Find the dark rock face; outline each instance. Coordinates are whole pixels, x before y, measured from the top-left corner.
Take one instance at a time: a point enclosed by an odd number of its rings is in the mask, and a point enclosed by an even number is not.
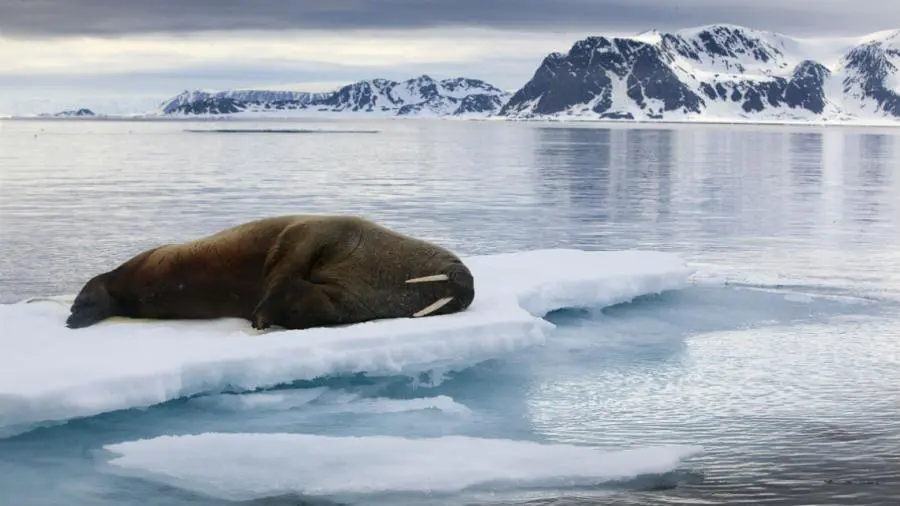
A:
[[[58,117],[93,117],[97,115],[91,110],[86,108],[78,108],[80,109],[62,111],[54,114],[51,116]]]
[[[809,60],[804,60],[794,70],[791,81],[787,84],[783,94],[784,101],[791,107],[806,109],[820,115],[825,109],[826,100],[824,88],[826,80],[831,75],[831,71],[819,63]]]
[[[703,101],[692,89],[683,83],[667,64],[670,62],[658,47],[642,44],[631,53],[632,66],[626,82],[629,96],[641,109],[646,109],[645,99],[652,99],[660,101],[664,104],[661,111],[674,111],[680,109],[686,112],[698,113],[702,111]]]
[[[747,113],[760,112],[773,108],[788,109],[803,109],[820,115],[824,110],[826,102],[824,90],[825,81],[831,74],[829,70],[820,64],[806,59],[795,68],[790,78],[774,77],[767,81],[751,80],[737,80],[730,82],[719,82],[714,85],[702,81],[699,86],[702,93],[711,101],[728,101],[740,104],[741,110]]]
[[[594,68],[577,69],[577,61],[572,61],[558,54],[553,54],[547,57],[535,73],[533,78],[508,101],[500,111],[500,115],[508,115],[513,112],[520,112],[530,105],[534,114],[542,115],[561,112],[574,105],[594,103],[595,112],[601,112],[606,110],[612,105],[610,81],[603,70]]]
[[[198,100],[179,104],[166,108],[165,112],[169,114],[175,113],[190,114],[226,114],[238,112],[243,108],[238,106],[238,102],[232,98],[226,97],[207,97]]]
[[[319,96],[316,94],[296,92],[254,90],[237,90],[213,93],[198,91],[186,91],[163,103],[160,108],[164,114],[202,115],[207,114],[220,115],[236,113],[251,108],[263,110],[277,110],[303,108],[310,102]]]
[[[555,53],[547,57],[529,82],[515,94],[500,111],[499,115],[510,115],[522,112],[528,107],[535,116],[562,112],[575,106],[588,105],[591,111],[600,115],[608,113],[613,106],[613,79],[626,79],[627,96],[642,109],[648,109],[647,98],[663,101],[663,111],[681,110],[699,113],[703,100],[688,87],[683,84],[663,60],[663,55],[658,47],[643,42],[627,39],[607,39],[603,37],[590,37],[574,44],[567,55]],[[617,111],[613,116],[621,116]]]
[[[162,104],[161,109],[164,114],[183,114],[190,115],[213,114],[231,114],[244,111],[262,112],[267,111],[311,109],[315,111],[394,114],[403,116],[425,113],[436,115],[487,115],[497,111],[508,97],[507,93],[483,81],[466,78],[457,78],[437,81],[426,74],[416,78],[400,82],[383,79],[376,79],[350,84],[328,93],[282,92],[257,90],[210,93],[202,92],[185,92]]]
[[[366,81],[345,86],[341,88],[324,100],[316,103],[315,105],[354,111],[373,111],[376,107],[376,98],[379,90],[376,89],[377,83]]]
[[[823,64],[809,59],[792,59],[788,49],[795,43],[786,37],[729,25],[715,25],[692,33],[651,33],[652,37],[620,38],[588,37],[575,43],[566,54],[552,53],[545,58],[528,82],[514,94],[497,114],[512,118],[533,118],[550,116],[587,115],[602,118],[631,119],[638,118],[657,119],[677,115],[702,115],[715,105],[717,113],[751,117],[762,113],[807,118],[817,115],[841,112],[840,106],[848,97],[827,97],[828,81],[836,78]],[[853,48],[845,57],[844,93],[856,93],[855,101],[868,100],[877,104],[877,110],[887,116],[900,117],[900,97],[887,83],[896,76],[900,30],[882,40]]]
[[[504,94],[502,90],[484,81],[476,79],[461,77],[458,78],[446,79],[440,82],[445,89],[451,92],[461,92],[471,90],[500,95]]]
[[[665,50],[670,51],[686,59],[697,61],[701,61],[705,59],[722,61],[725,70],[737,73],[744,73],[746,69],[742,62],[751,62],[771,64],[777,66],[786,66],[777,62],[785,57],[784,52],[775,44],[753,35],[750,30],[740,27],[725,25],[715,25],[699,31],[693,38],[674,34],[661,34],[661,45]]]
[[[881,42],[873,42],[854,47],[845,58],[847,72],[843,82],[844,92],[857,96],[862,99],[869,99],[876,104],[877,109],[888,115],[900,118],[900,95],[887,85],[888,78],[898,73],[897,65],[891,59],[900,59],[900,49],[895,48]],[[895,40],[900,38],[900,29],[894,36]]]
[[[477,94],[475,95],[469,95],[460,100],[457,109],[452,113],[455,115],[463,115],[477,113],[481,113],[487,111],[497,111],[502,107],[503,103],[501,96],[490,94]]]

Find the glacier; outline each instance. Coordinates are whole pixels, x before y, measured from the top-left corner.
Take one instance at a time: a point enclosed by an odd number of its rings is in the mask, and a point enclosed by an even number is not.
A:
[[[417,438],[394,436],[331,436],[290,433],[203,433],[194,435],[166,436],[105,445],[104,449],[115,456],[103,466],[110,472],[152,480],[220,499],[245,501],[289,494],[313,497],[341,498],[364,495],[369,505],[381,494],[411,493],[430,496],[488,489],[493,498],[505,489],[594,486],[606,482],[630,479],[643,474],[658,474],[671,471],[684,459],[701,452],[703,448],[687,445],[673,445],[610,450],[578,445],[460,436]]]
[[[87,329],[71,330],[64,325],[72,295],[0,305],[1,346],[4,351],[0,356],[0,436],[9,436],[46,425],[116,410],[145,407],[182,397],[232,391],[247,391],[329,376],[362,373],[373,375],[433,375],[543,343],[554,326],[542,317],[558,308],[601,307],[622,303],[642,295],[687,287],[694,272],[677,254],[652,251],[587,251],[571,249],[549,249],[464,257],[476,278],[476,297],[467,312],[419,319],[388,319],[349,326],[290,331],[256,332],[245,320],[155,321],[112,319]]]

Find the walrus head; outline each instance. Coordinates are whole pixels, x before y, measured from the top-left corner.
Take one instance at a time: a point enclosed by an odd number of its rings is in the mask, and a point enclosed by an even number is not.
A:
[[[99,275],[88,281],[76,297],[71,307],[71,313],[66,322],[66,326],[73,329],[91,326],[114,315],[116,310],[115,300],[110,294],[106,285],[105,275]]]

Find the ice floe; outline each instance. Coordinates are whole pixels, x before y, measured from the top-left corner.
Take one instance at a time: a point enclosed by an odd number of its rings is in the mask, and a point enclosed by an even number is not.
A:
[[[644,474],[659,474],[674,470],[682,460],[701,451],[699,447],[678,445],[615,450],[603,450],[586,446],[463,436],[412,438],[396,436],[332,436],[278,433],[205,433],[196,435],[164,436],[103,446],[114,455],[106,464],[111,472],[152,480],[226,500],[246,500],[290,494],[334,498],[391,493],[447,494],[476,489],[489,490],[592,486],[612,481],[631,479]]]
[[[18,433],[40,424],[57,422],[114,410],[148,406],[184,396],[228,390],[251,390],[303,379],[362,372],[372,375],[407,374],[468,366],[483,360],[542,343],[554,326],[540,317],[554,310],[573,307],[601,307],[629,301],[637,296],[686,287],[692,272],[678,255],[651,251],[590,251],[554,249],[466,257],[476,279],[476,298],[469,310],[462,313],[417,319],[391,319],[344,327],[273,332],[257,335],[246,321],[233,319],[206,321],[149,321],[111,320],[86,329],[70,330],[64,324],[71,298],[0,305],[0,436]]]

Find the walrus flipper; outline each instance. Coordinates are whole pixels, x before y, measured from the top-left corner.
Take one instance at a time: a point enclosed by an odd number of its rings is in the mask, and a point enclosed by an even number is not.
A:
[[[286,329],[299,330],[315,327],[337,325],[345,323],[352,323],[341,317],[342,313],[337,303],[333,287],[314,283],[301,279],[293,279],[288,283],[283,285],[274,293],[260,301],[253,313],[251,320],[254,329],[263,330],[272,325],[277,325]]]
[[[265,260],[263,267],[263,285],[260,299],[252,312],[251,319],[253,328],[263,330],[274,324],[287,328],[294,329],[334,323],[336,312],[329,296],[323,292],[324,286],[309,282],[310,267],[323,252],[323,245],[316,237],[314,230],[305,223],[299,223],[288,227],[280,234]]]

